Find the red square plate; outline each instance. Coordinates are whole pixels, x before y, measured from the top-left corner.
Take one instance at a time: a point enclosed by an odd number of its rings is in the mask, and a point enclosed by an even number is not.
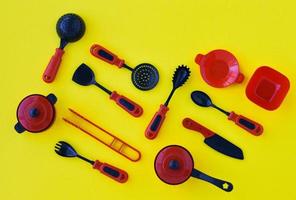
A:
[[[246,94],[249,99],[256,104],[268,110],[274,110],[278,108],[281,104],[285,97],[289,89],[290,85],[288,78],[279,72],[271,68],[266,66],[262,66],[256,70],[248,83],[246,90]]]

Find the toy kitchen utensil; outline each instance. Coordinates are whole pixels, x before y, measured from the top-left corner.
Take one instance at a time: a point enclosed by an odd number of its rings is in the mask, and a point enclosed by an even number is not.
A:
[[[143,111],[142,107],[133,101],[124,96],[119,94],[115,91],[112,92],[100,84],[96,82],[94,73],[93,72],[90,67],[89,67],[85,64],[81,64],[76,70],[73,75],[72,80],[78,84],[84,86],[95,85],[110,95],[110,99],[116,102],[117,106],[118,105],[131,115],[135,117],[138,117],[142,115]]]
[[[281,104],[287,94],[289,90],[290,84],[288,78],[279,72],[267,66],[263,66],[258,68],[254,73],[249,82],[246,89],[246,94],[249,100],[250,100],[261,107],[270,110],[274,110],[278,108]]]
[[[187,69],[187,66],[181,65],[176,70],[174,74],[172,82],[173,82],[173,87],[169,95],[169,96],[163,106],[161,103],[159,110],[155,113],[155,114],[149,124],[145,131],[145,134],[146,138],[150,139],[154,139],[157,135],[165,118],[166,113],[169,109],[168,106],[169,102],[175,91],[175,90],[181,86],[186,82],[190,75],[190,71],[188,67]]]
[[[126,64],[124,60],[119,58],[118,57],[118,56],[113,53],[105,48],[97,44],[93,44],[90,50],[90,51],[92,55],[110,64],[115,65],[119,68],[123,67],[131,71],[132,71],[131,79],[135,87],[141,90],[149,90],[155,87],[157,84],[159,80],[159,74],[157,69],[152,65],[148,63],[143,63],[138,65],[134,68],[132,68]]]
[[[229,52],[225,50],[214,50],[205,55],[199,54],[195,57],[195,62],[200,65],[200,69],[201,75],[205,82],[206,82],[210,85],[217,88],[221,88],[226,87],[234,83],[240,83],[244,80],[244,75],[239,72],[239,64],[237,60],[234,55]]]
[[[237,115],[234,111],[230,112],[230,113],[220,108],[214,104],[212,102],[209,96],[205,93],[201,91],[195,91],[191,93],[191,97],[194,103],[200,106],[205,107],[212,107],[220,111],[228,116],[228,119],[235,122],[235,124],[244,129],[250,133],[256,136],[260,135],[263,133],[263,129],[262,125],[247,118],[241,115]]]
[[[109,177],[118,182],[123,183],[127,181],[128,179],[128,175],[125,171],[111,165],[107,163],[103,163],[98,160],[94,161],[88,159],[78,154],[72,146],[66,142],[62,141],[60,141],[56,144],[55,148],[55,152],[59,155],[65,157],[77,157],[89,163],[93,166],[93,168],[98,170],[103,174]]]
[[[70,118],[68,118],[64,117],[63,120],[67,123],[82,131],[84,133],[88,135],[94,139],[102,143],[116,152],[133,162],[140,160],[141,156],[141,152],[136,149],[122,140],[115,136],[111,133],[102,128],[98,125],[89,120],[85,117],[81,115],[77,112],[72,109],[69,108],[70,113],[72,114]],[[94,133],[100,133],[98,134],[92,134]]]
[[[59,48],[56,48],[55,54],[52,56],[50,61],[46,69],[43,74],[43,80],[48,83],[50,83],[54,81],[56,75],[61,62],[64,51],[65,46],[70,42],[75,42],[79,40],[84,35],[85,31],[85,24],[82,18],[79,16],[75,14],[71,13],[64,15],[60,17],[56,25],[56,30],[58,34],[61,39]]]
[[[228,156],[239,159],[244,159],[243,153],[241,149],[224,138],[205,127],[200,124],[197,122],[189,118],[185,118],[182,123],[185,128],[199,132],[205,137],[204,142],[205,143],[212,148],[221,153]]]
[[[154,165],[155,171],[158,177],[164,182],[168,184],[174,185],[181,184],[191,177],[190,176],[203,180],[212,184],[218,187],[223,190],[228,192],[232,191],[233,185],[229,182],[215,178],[205,174],[202,172],[194,168],[194,162],[192,157],[190,153],[183,147],[175,145],[171,145],[162,149],[157,155],[155,159]]]
[[[17,111],[17,119],[18,121],[15,126],[15,130],[19,133],[21,133],[25,131],[26,130],[33,133],[41,132],[45,130],[50,127],[53,122],[55,118],[55,111],[54,104],[56,103],[57,99],[55,95],[54,94],[50,94],[46,97],[42,95],[38,94],[33,94],[26,97],[22,100],[18,106]]]

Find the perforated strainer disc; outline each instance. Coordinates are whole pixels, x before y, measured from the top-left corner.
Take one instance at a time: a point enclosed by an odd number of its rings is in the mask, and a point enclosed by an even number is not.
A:
[[[132,81],[135,86],[136,87],[141,90],[149,90],[155,87],[157,84],[159,80],[159,74],[157,69],[152,65],[148,63],[144,63],[140,64],[133,70],[132,75]]]

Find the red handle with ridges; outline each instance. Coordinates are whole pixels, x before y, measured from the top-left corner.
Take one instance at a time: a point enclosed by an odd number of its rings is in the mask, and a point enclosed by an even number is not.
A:
[[[149,124],[145,131],[145,134],[146,138],[151,139],[155,139],[158,134],[159,131],[165,118],[165,116],[169,108],[164,105],[160,105],[158,112],[156,112]]]
[[[115,91],[114,90],[110,96],[110,99],[114,100],[116,103],[118,105],[130,114],[135,117],[140,117],[142,115],[143,111],[142,107],[133,101],[124,96],[119,94]]]
[[[207,128],[203,126],[197,122],[189,118],[185,118],[182,123],[185,128],[199,132],[206,138],[210,137],[214,135],[216,134]]]
[[[48,83],[50,83],[54,81],[56,75],[59,68],[60,64],[62,60],[62,57],[64,53],[64,50],[60,48],[56,48],[55,54],[51,57],[50,61],[47,66],[43,74],[43,80]]]
[[[123,67],[124,64],[124,60],[119,58],[119,57],[110,51],[100,45],[96,44],[95,44],[91,46],[90,51],[92,55],[110,64],[118,66],[119,68]]]
[[[128,179],[128,175],[125,171],[111,165],[107,163],[102,163],[99,161],[97,159],[93,165],[93,168],[98,170],[103,174],[109,177],[118,182],[123,183],[127,181]]]
[[[263,132],[263,126],[260,124],[241,115],[237,115],[237,114],[233,112],[232,111],[228,117],[228,119],[235,122],[235,124],[239,126],[247,131],[252,134],[256,136],[258,136],[262,134]]]

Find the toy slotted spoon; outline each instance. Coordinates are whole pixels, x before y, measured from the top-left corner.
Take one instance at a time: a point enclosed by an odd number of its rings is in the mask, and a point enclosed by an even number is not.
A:
[[[132,73],[131,78],[133,83],[135,87],[143,91],[153,89],[157,84],[159,80],[159,74],[157,69],[152,65],[148,63],[143,63],[138,65],[134,68],[131,67],[127,65],[123,59],[121,59],[116,55],[110,51],[100,45],[96,44],[95,44],[91,47],[90,51],[92,55],[112,65],[116,65],[119,68],[125,68],[131,71]]]

